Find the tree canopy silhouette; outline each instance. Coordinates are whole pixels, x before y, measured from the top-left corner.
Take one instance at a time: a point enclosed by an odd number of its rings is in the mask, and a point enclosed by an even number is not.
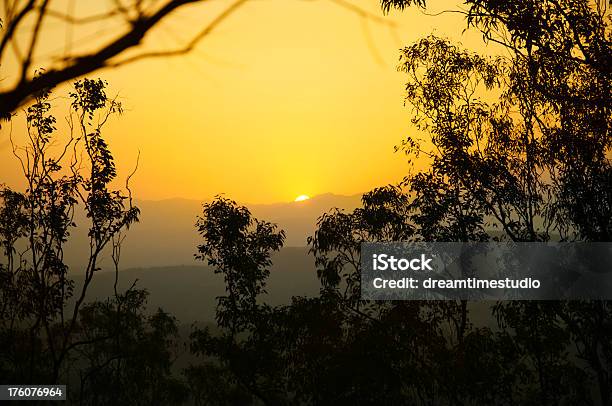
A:
[[[51,158],[49,150],[56,129],[47,90],[40,92],[26,114],[31,145],[17,153],[29,186],[22,192],[4,188],[0,194],[0,240],[7,262],[0,264],[0,373],[14,382],[56,382],[74,377],[69,365],[79,364],[80,403],[91,404],[148,402],[183,403],[189,395],[196,404],[283,404],[506,405],[608,405],[612,404],[612,303],[587,301],[469,303],[465,301],[366,301],[360,299],[360,243],[368,241],[574,241],[610,241],[612,230],[612,192],[610,82],[610,17],[602,4],[578,0],[467,0],[464,10],[467,26],[481,31],[486,42],[500,44],[505,53],[497,58],[467,51],[445,39],[429,35],[401,49],[398,70],[406,76],[405,99],[416,130],[397,147],[411,162],[420,157],[428,163],[423,170],[412,170],[399,185],[376,188],[362,197],[362,207],[350,212],[334,209],[319,218],[316,232],[308,241],[322,286],[318,298],[294,297],[290,304],[273,307],[262,302],[273,254],[283,246],[285,234],[272,223],[254,218],[247,208],[221,196],[206,204],[195,225],[201,239],[195,255],[225,280],[226,294],[217,298],[216,328],[194,328],[188,344],[198,360],[183,370],[183,382],[171,372],[178,334],[177,321],[162,310],[145,315],[146,293],[133,287],[102,302],[84,304],[86,291],[99,268],[99,255],[110,247],[117,271],[122,232],[139,218],[130,194],[109,188],[118,174],[101,130],[109,117],[122,111],[120,104],[105,95],[105,82],[87,79],[76,82],[71,97],[73,135],[59,157]],[[73,226],[74,209],[79,201],[88,213],[90,250],[83,288],[76,292],[63,259],[63,247]],[[425,1],[382,0],[383,10],[426,7]],[[112,394],[105,390],[109,381],[119,386]],[[85,161],[71,152],[83,147]]]
[[[360,243],[370,241],[481,241],[496,240],[527,241],[610,241],[612,196],[610,81],[610,19],[603,4],[569,0],[521,1],[468,0],[462,10],[469,28],[480,30],[486,42],[503,46],[504,53],[496,58],[465,50],[445,39],[427,36],[402,49],[398,68],[406,77],[405,96],[416,130],[397,147],[412,161],[419,157],[428,163],[423,170],[412,171],[400,185],[377,188],[363,196],[363,207],[349,213],[335,209],[319,218],[317,230],[309,242],[321,284],[321,295],[316,298],[294,298],[290,305],[271,308],[261,307],[257,317],[251,319],[236,341],[252,352],[243,352],[253,378],[243,388],[268,404],[368,404],[453,405],[474,404],[609,405],[612,371],[612,313],[609,302],[499,302],[490,307],[462,301],[426,302],[360,301]],[[382,0],[382,9],[418,7],[427,9],[424,1]],[[217,350],[208,352],[224,365],[230,365],[229,353]],[[195,334],[195,345],[210,342]],[[282,372],[267,366],[271,359]]]

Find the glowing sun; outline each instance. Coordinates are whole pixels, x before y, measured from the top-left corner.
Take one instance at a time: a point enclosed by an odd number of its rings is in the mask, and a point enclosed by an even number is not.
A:
[[[305,194],[301,195],[300,195],[295,198],[295,202],[299,202],[304,201],[309,199],[311,198],[307,195],[303,195]]]

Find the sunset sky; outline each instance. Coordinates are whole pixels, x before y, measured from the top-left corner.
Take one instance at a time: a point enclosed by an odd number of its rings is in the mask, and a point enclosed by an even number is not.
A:
[[[480,35],[472,33],[461,34],[466,24],[457,13],[430,18],[412,8],[383,18],[397,27],[362,17],[330,0],[254,0],[240,9],[200,43],[194,52],[186,56],[148,60],[116,69],[97,72],[89,77],[101,77],[110,83],[109,94],[118,94],[127,111],[108,125],[106,132],[122,177],[130,172],[140,151],[140,167],[133,180],[133,191],[139,199],[161,199],[178,197],[203,200],[221,193],[243,202],[262,203],[289,201],[302,194],[313,196],[321,193],[358,194],[377,186],[399,182],[408,170],[405,157],[392,149],[411,131],[410,110],[403,106],[403,76],[395,70],[400,48],[430,33],[452,38],[471,48],[480,44]],[[169,49],[187,41],[202,24],[215,16],[228,2],[216,1],[180,10],[145,40],[149,49]],[[89,49],[104,39],[118,34],[119,26],[106,22],[67,34],[63,24],[49,21],[41,47],[39,66],[45,66],[43,57],[63,48],[67,37],[74,41],[73,49]],[[19,166],[11,154],[7,125],[0,132],[0,181],[12,186],[20,185]],[[373,14],[383,17],[378,0],[350,0]],[[13,121],[13,138],[24,143],[25,128],[23,114]],[[105,2],[76,2],[75,11],[84,15]],[[15,72],[10,64],[1,68],[4,85],[14,79]],[[65,113],[66,99],[55,99],[59,122]],[[56,96],[67,96],[68,86],[56,90]],[[443,10],[443,1],[434,5]],[[59,9],[69,3],[59,1]]]

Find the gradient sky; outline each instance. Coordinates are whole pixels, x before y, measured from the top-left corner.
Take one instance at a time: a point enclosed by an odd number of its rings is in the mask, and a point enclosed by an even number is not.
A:
[[[147,60],[116,69],[97,72],[88,77],[101,77],[110,83],[110,94],[118,93],[128,112],[108,125],[106,135],[115,156],[120,175],[125,176],[131,171],[139,150],[141,154],[139,169],[132,182],[135,196],[142,199],[188,198],[205,199],[221,193],[243,202],[258,203],[289,201],[302,194],[314,195],[324,193],[351,194],[362,193],[374,187],[400,181],[408,169],[405,156],[392,150],[411,130],[409,109],[403,106],[403,75],[395,70],[400,48],[430,33],[460,41],[470,48],[480,45],[480,34],[464,33],[465,23],[457,13],[431,18],[413,9],[384,18],[396,24],[396,28],[360,16],[328,0],[255,0],[236,12],[188,56]],[[227,2],[217,1],[188,8],[174,15],[145,42],[150,49],[168,49],[184,42],[206,21],[210,20]],[[105,22],[68,35],[63,24],[50,22],[41,45],[41,58],[63,48],[67,35],[75,41],[72,49],[85,49],[117,33],[117,25]],[[6,125],[0,132],[0,181],[12,186],[20,185],[19,168],[11,154]],[[351,0],[377,16],[383,16],[377,0]],[[23,141],[24,119],[22,114],[13,121],[13,138]],[[2,76],[7,84],[15,74],[9,63],[2,67]],[[94,2],[77,2],[77,13],[88,14]],[[68,88],[64,86],[56,90],[57,96],[67,96]],[[59,107],[68,103],[61,98],[55,101]],[[58,108],[58,119],[63,116],[62,108]]]

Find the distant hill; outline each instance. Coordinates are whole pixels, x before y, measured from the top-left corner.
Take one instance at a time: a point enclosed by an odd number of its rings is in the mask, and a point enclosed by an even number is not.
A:
[[[185,331],[183,337],[187,337],[192,323],[196,322],[207,325],[214,322],[215,317],[216,297],[225,294],[225,288],[222,276],[214,274],[210,268],[201,266],[185,266],[125,269],[119,272],[119,290],[125,290],[137,279],[136,288],[146,288],[149,292],[147,311],[154,312],[159,306],[177,318]],[[267,294],[261,297],[262,301],[271,305],[289,304],[292,296],[317,297],[320,291],[320,283],[317,279],[313,256],[307,254],[307,248],[284,248],[273,256],[273,263],[267,285]],[[87,301],[104,300],[113,294],[114,272],[103,271],[96,274],[88,292]],[[473,322],[495,327],[490,308],[495,302],[470,302],[469,309]],[[82,275],[74,276],[76,284],[75,291],[79,292],[83,281]]]
[[[201,214],[203,201],[180,199],[170,199],[158,201],[136,201],[135,203],[141,210],[140,222],[132,226],[122,247],[121,260],[121,268],[145,268],[200,264],[192,259],[200,240],[195,228],[196,217]],[[346,196],[330,194],[323,194],[305,201],[269,204],[245,204],[255,217],[275,223],[286,232],[285,247],[304,247],[308,236],[314,234],[317,218],[334,207],[351,210],[361,206],[360,195]],[[66,249],[67,262],[76,270],[85,263],[88,251],[88,241],[85,228],[76,228]],[[103,266],[108,267],[111,263],[108,254],[102,261]],[[77,224],[88,224],[81,214],[76,220]]]
[[[188,324],[195,321],[210,322],[214,320],[216,297],[225,294],[225,286],[222,276],[214,274],[212,270],[206,266],[177,266],[173,267],[139,268],[121,270],[119,274],[119,291],[127,289],[137,279],[136,288],[146,288],[150,293],[147,308],[151,312],[161,307],[179,319],[182,324]],[[316,275],[313,257],[307,254],[307,248],[284,248],[273,256],[273,264],[267,286],[267,294],[262,296],[262,301],[272,305],[288,304],[292,296],[318,296],[320,285]],[[115,276],[115,272],[101,271],[96,274],[88,292],[87,301],[103,300],[112,295]],[[76,284],[75,291],[79,292],[83,282],[82,274],[74,276]]]

